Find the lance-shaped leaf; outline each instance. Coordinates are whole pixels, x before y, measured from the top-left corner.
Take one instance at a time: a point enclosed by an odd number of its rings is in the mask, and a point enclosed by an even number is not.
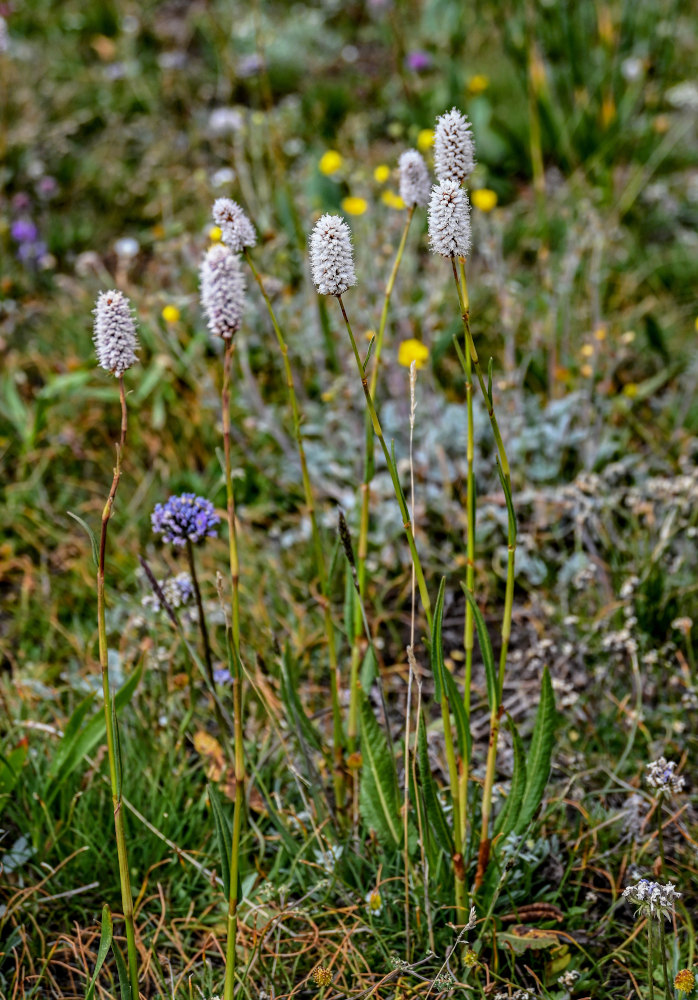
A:
[[[554,743],[556,714],[552,684],[547,666],[543,673],[540,698],[531,745],[527,761],[527,778],[526,787],[514,831],[518,834],[523,834],[536,813],[542,801],[550,771],[552,754]]]
[[[361,742],[362,766],[360,790],[360,808],[362,817],[369,827],[375,830],[382,845],[389,848],[399,848],[401,840],[400,798],[395,775],[395,767],[385,734],[376,719],[367,696],[361,691]]]

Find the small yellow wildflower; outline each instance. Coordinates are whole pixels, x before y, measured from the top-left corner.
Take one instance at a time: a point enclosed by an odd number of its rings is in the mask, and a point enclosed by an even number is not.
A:
[[[476,95],[485,91],[489,85],[489,78],[485,75],[481,74],[473,75],[468,82],[468,89],[471,94]]]
[[[490,189],[485,188],[482,188],[471,191],[471,201],[474,207],[485,213],[492,211],[497,204],[498,198],[496,192]]]
[[[422,129],[417,136],[417,147],[420,152],[425,152],[430,149],[434,142],[434,131],[430,129]]]
[[[589,344],[584,344],[582,347],[580,352],[583,357],[588,358],[594,355],[594,349],[593,345]]]
[[[381,195],[381,201],[389,207],[398,210],[405,209],[405,204],[402,198],[397,194],[391,190],[385,190]]]
[[[175,305],[167,305],[162,309],[161,316],[166,323],[171,324],[178,322],[180,318],[180,311]]]
[[[370,913],[377,916],[382,912],[383,902],[379,889],[373,889],[366,895],[365,899]]]
[[[594,336],[597,341],[605,341],[607,334],[606,326],[601,325],[596,328],[594,332]]]
[[[389,166],[385,164],[379,164],[374,170],[374,178],[377,183],[382,184],[386,182],[389,179],[391,171]]]
[[[682,969],[676,974],[674,981],[674,987],[678,990],[687,994],[692,992],[695,987],[696,980],[693,971],[689,969]]]
[[[623,386],[623,392],[625,396],[631,399],[636,397],[638,393],[638,388],[637,384],[633,382],[629,382]]]
[[[330,985],[332,981],[332,975],[331,970],[325,967],[319,966],[313,969],[312,978],[316,986],[320,988],[324,988]]]
[[[464,963],[467,968],[472,968],[478,963],[477,954],[473,949],[468,949],[465,954],[463,958]]]
[[[343,159],[340,153],[335,150],[329,150],[324,153],[319,162],[319,171],[328,177],[340,170],[343,164]]]
[[[221,241],[222,237],[222,232],[219,226],[215,226],[210,227],[208,231],[208,237],[213,243],[217,243]]]
[[[412,362],[416,362],[416,367],[421,369],[429,356],[429,348],[420,341],[414,338],[410,338],[400,343],[398,351],[398,363],[403,366],[409,368]]]
[[[580,372],[583,377],[588,378],[592,377],[593,373],[593,369],[592,366],[588,364],[583,364],[580,369]]]
[[[353,196],[345,197],[341,202],[341,209],[349,215],[358,216],[363,215],[366,211],[368,207],[368,203],[364,198]]]

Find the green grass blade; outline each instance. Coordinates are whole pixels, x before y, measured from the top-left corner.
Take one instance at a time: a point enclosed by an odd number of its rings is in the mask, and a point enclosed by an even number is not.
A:
[[[543,673],[541,693],[527,765],[527,777],[526,788],[521,807],[514,830],[517,834],[523,834],[537,811],[542,801],[550,770],[555,734],[556,713],[553,690],[547,665]]]
[[[79,523],[88,535],[91,543],[92,553],[95,566],[98,566],[98,550],[96,538],[91,528],[87,522],[79,516],[70,511],[66,511],[67,514],[78,523]]]
[[[123,955],[115,940],[112,942],[112,952],[114,956],[120,988],[121,1000],[132,1000],[132,992],[128,973]]]
[[[434,681],[434,696],[436,702],[440,702],[444,692],[444,670],[443,637],[442,630],[445,594],[445,576],[441,580],[434,611],[433,624],[430,649],[431,665]]]
[[[224,887],[225,898],[228,899],[230,894],[230,862],[232,850],[232,825],[230,819],[226,814],[219,793],[215,787],[210,782],[207,787],[214,823],[216,837],[221,865],[221,876]]]
[[[522,741],[514,721],[508,715],[508,725],[513,739],[513,772],[510,790],[504,806],[498,816],[494,826],[494,836],[500,834],[505,837],[514,830],[518,819],[527,783],[527,768],[525,754]]]
[[[386,847],[399,848],[401,840],[400,800],[395,777],[394,763],[385,734],[376,719],[367,696],[361,691],[361,740],[362,764],[360,794],[360,809],[362,817],[369,827],[375,830],[382,845]]]
[[[449,670],[444,665],[443,676],[446,691],[446,695],[450,710],[454,717],[459,754],[463,761],[471,761],[472,739],[462,694],[458,690],[455,679]]]
[[[97,978],[107,955],[112,942],[113,932],[112,918],[108,905],[104,903],[102,911],[102,918],[100,942],[93,976],[88,986],[85,996],[85,1000],[92,1000],[95,990],[95,986]]]
[[[454,852],[453,842],[451,832],[438,797],[438,790],[429,763],[426,727],[423,714],[421,714],[418,727],[417,756],[420,782],[423,794],[425,813],[429,831],[440,848],[450,857]]]
[[[484,619],[472,593],[465,584],[461,583],[464,594],[472,609],[482,657],[484,662],[489,706],[491,711],[498,706],[499,699],[498,694],[498,683],[492,646]]]

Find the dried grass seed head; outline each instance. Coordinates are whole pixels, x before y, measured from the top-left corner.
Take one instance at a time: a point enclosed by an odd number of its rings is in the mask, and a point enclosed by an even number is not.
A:
[[[201,265],[200,276],[200,288],[201,300],[211,333],[227,340],[232,338],[241,325],[244,308],[245,294],[245,281],[239,257],[223,244],[214,244],[206,253]]]
[[[240,205],[230,198],[219,198],[213,204],[213,218],[216,224],[220,228],[223,242],[235,253],[242,252],[245,248],[256,246],[256,235],[253,225]]]
[[[451,111],[440,116],[437,120],[434,142],[434,159],[436,175],[439,181],[454,180],[460,185],[473,171],[475,166],[474,144],[470,122],[455,106]]]
[[[312,278],[320,294],[339,296],[356,283],[351,240],[351,230],[340,216],[325,214],[316,223],[310,238],[309,250]]]
[[[412,149],[403,152],[399,160],[400,196],[407,207],[414,205],[426,206],[429,200],[431,182],[425,161],[418,151]]]
[[[138,343],[134,315],[130,302],[127,297],[117,290],[99,293],[94,313],[93,338],[100,367],[120,378],[127,369],[137,362]]]
[[[471,237],[470,216],[470,206],[467,194],[455,180],[446,180],[433,187],[428,210],[430,246],[433,252],[448,258],[467,256],[470,250]]]

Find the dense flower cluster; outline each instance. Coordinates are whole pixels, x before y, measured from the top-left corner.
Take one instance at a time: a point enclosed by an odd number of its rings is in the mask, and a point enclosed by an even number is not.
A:
[[[651,917],[670,917],[673,912],[675,903],[682,895],[675,890],[673,883],[662,884],[642,878],[635,885],[627,887],[623,892],[623,897],[637,905],[637,913],[642,912]]]
[[[238,253],[249,247],[254,247],[256,243],[256,233],[250,220],[240,205],[231,199],[227,198],[219,198],[213,204],[213,219],[221,231],[223,241],[233,252]]]
[[[226,340],[231,339],[240,327],[244,309],[245,280],[238,255],[222,244],[214,244],[207,252],[202,263],[200,273],[200,284],[201,300],[208,322],[208,327],[212,334],[219,336]]]
[[[660,794],[677,794],[683,791],[685,784],[685,779],[675,773],[677,765],[675,761],[667,761],[663,756],[654,761],[650,762],[647,766],[646,780],[648,785]]]
[[[99,294],[94,312],[95,317],[93,338],[100,367],[120,378],[127,369],[137,362],[136,352],[138,348],[135,322],[129,300],[121,292],[113,290]]]
[[[184,571],[167,579],[160,584],[164,599],[171,608],[178,609],[188,604],[193,600],[194,594],[193,582],[191,576]],[[162,605],[156,594],[145,596],[142,602],[144,606],[151,607],[156,611],[161,610]]]
[[[410,206],[414,205],[425,206],[429,200],[431,183],[426,165],[422,156],[415,150],[406,150],[399,158],[400,195],[405,205]]]
[[[436,175],[440,183],[450,179],[460,185],[471,174],[475,167],[474,146],[469,120],[455,106],[451,111],[440,116],[437,120],[434,143],[434,159]]]
[[[220,520],[211,502],[193,493],[184,493],[179,496],[171,496],[165,504],[157,504],[151,516],[152,529],[155,534],[161,534],[164,540],[178,546],[184,546],[188,540],[196,545],[207,537],[216,537]]]
[[[470,249],[470,208],[467,194],[455,180],[446,180],[435,186],[432,190],[429,208],[429,231],[430,245],[433,252],[448,258],[466,257]]]
[[[674,986],[676,989],[688,994],[692,992],[695,987],[696,981],[694,972],[690,969],[686,968],[678,972],[674,979]]]
[[[341,217],[325,214],[317,222],[311,235],[309,248],[312,278],[320,294],[339,296],[356,283],[350,229]]]

